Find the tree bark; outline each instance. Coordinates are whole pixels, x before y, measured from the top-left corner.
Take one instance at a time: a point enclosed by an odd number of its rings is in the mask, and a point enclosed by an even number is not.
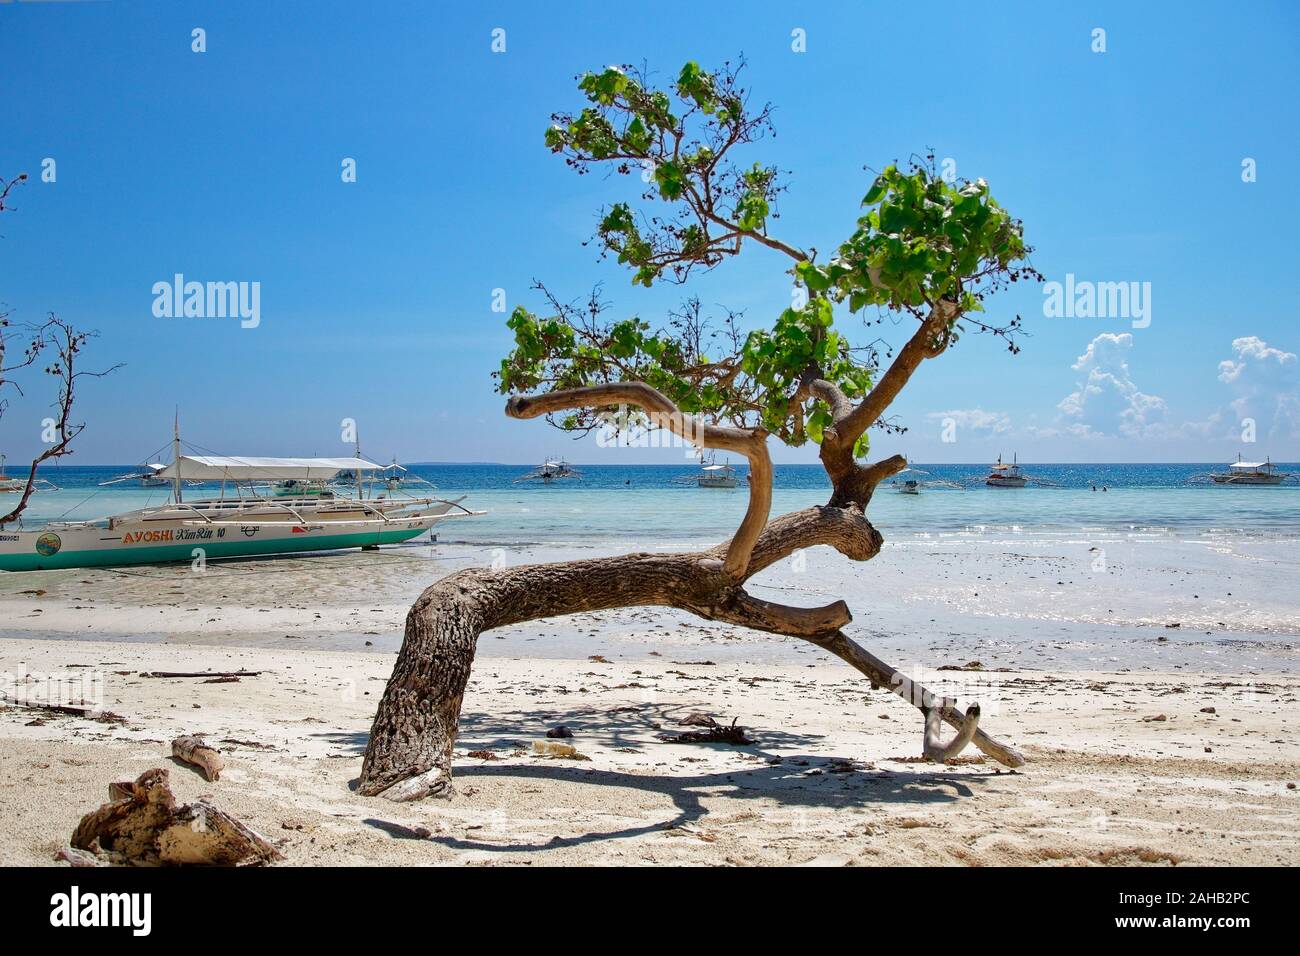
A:
[[[661,392],[642,382],[608,383],[509,399],[506,411],[511,417],[530,418],[573,407],[600,408],[632,403],[655,415],[660,425],[701,447],[730,449],[745,454],[751,464],[749,506],[735,536],[708,552],[664,555],[644,554],[498,570],[472,569],[453,574],[425,590],[408,614],[404,641],[374,721],[358,785],[360,793],[403,800],[452,795],[451,760],[463,698],[481,632],[533,619],[621,607],[657,605],[683,609],[705,618],[805,639],[835,654],[920,708],[926,717],[925,752],[951,758],[969,741],[1008,766],[1020,766],[1023,756],[978,729],[978,712],[971,719],[870,654],[842,633],[852,616],[843,600],[820,608],[793,608],[760,600],[744,592],[744,581],[797,550],[827,544],[854,561],[867,561],[880,552],[884,539],[865,517],[864,509],[877,483],[907,466],[901,455],[863,466],[852,458],[855,439],[878,417],[922,360],[942,352],[955,311],[938,307],[931,314],[868,396],[854,407],[834,385],[817,377],[805,385],[830,403],[836,419],[823,435],[822,458],[835,490],[830,503],[769,520],[772,470],[764,430],[716,426],[684,414]],[[937,741],[934,710],[960,733],[948,746]]]
[[[479,635],[487,630],[535,619],[621,607],[655,605],[679,608],[709,619],[803,638],[840,656],[880,685],[889,687],[919,706],[933,706],[936,699],[853,642],[840,630],[852,617],[842,600],[822,608],[790,608],[755,599],[730,580],[722,567],[730,542],[704,553],[632,554],[609,558],[495,570],[471,569],[456,573],[427,588],[408,613],[404,642],[375,718],[359,782],[359,793],[401,800],[452,796],[451,761],[461,707]],[[756,539],[747,570],[752,575],[800,549],[826,543],[852,559],[867,560],[879,553],[883,538],[858,510],[821,506],[782,516],[769,523]],[[973,742],[1002,762],[1017,766],[1024,760],[1012,749],[977,731]],[[961,730],[965,715],[945,706],[943,719]]]
[[[375,718],[360,777],[359,792],[402,800],[451,795],[450,763],[463,697],[479,635],[484,631],[525,621],[580,612],[641,605],[675,606],[710,616],[711,598],[725,590],[720,564],[708,554],[633,554],[611,558],[495,570],[471,569],[454,574],[428,587],[408,613],[404,641]]]

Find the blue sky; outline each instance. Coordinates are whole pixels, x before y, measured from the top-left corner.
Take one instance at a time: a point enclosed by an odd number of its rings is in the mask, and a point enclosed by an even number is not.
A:
[[[380,4],[0,3],[0,60],[5,66],[5,107],[0,113],[0,176],[31,174],[0,221],[0,298],[21,322],[52,312],[100,333],[86,362],[126,367],[82,386],[79,416],[88,423],[72,463],[136,461],[167,441],[173,405],[180,405],[186,438],[222,454],[340,454],[340,420],[357,420],[366,452],[378,458],[528,462],[559,451],[578,461],[680,461],[681,452],[576,447],[542,423],[506,420],[489,375],[509,346],[503,315],[491,311],[492,289],[505,288],[508,304],[543,305],[527,286],[537,277],[568,299],[602,282],[615,311],[657,320],[687,292],[745,311],[748,325],[764,325],[791,300],[784,258],[757,247],[687,287],[632,288],[629,275],[585,246],[600,205],[631,195],[626,179],[574,175],[541,145],[550,112],[578,105],[572,76],[607,64],[644,61],[666,81],[690,58],[708,66],[744,53],[752,96],[775,104],[778,135],[740,155],[791,170],[773,233],[826,254],[851,231],[873,169],[931,147],[964,177],[981,177],[1025,225],[1036,265],[1050,280],[1151,283],[1151,320],[1045,317],[1042,290],[1021,285],[989,304],[992,317],[1021,313],[1030,334],[1014,357],[995,339],[974,336],[920,370],[894,408],[909,434],[876,439],[876,454],[901,451],[918,461],[980,461],[1017,450],[1022,460],[1216,461],[1244,453],[1300,459],[1300,301],[1294,296],[1299,8],[1294,3],[834,4],[799,10],[786,3],[711,4]],[[190,279],[261,282],[261,322],[154,317],[152,286],[178,273]],[[0,419],[0,448],[15,462],[36,449],[50,394],[34,388]],[[858,335],[902,341],[911,326],[889,324]],[[773,449],[779,460],[814,460],[815,450]],[[1257,421],[1256,445],[1239,440],[1244,417]],[[206,29],[207,52],[191,52],[192,28]],[[340,181],[343,158],[357,160],[357,182]],[[506,30],[506,53],[491,52],[492,29]],[[39,181],[44,158],[56,160],[56,182]],[[1257,182],[1242,182],[1244,158],[1256,160]],[[1106,53],[1092,52],[1094,28],[1105,29]],[[794,29],[806,31],[806,53],[791,50]]]

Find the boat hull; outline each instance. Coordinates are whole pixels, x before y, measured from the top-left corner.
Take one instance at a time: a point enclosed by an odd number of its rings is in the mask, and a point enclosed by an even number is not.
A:
[[[1285,476],[1281,475],[1229,475],[1225,476],[1215,475],[1212,480],[1217,484],[1232,485],[1280,485],[1283,481]]]
[[[27,571],[146,564],[343,549],[400,543],[418,536],[430,528],[437,519],[423,518],[397,522],[383,529],[341,522],[342,527],[298,526],[285,522],[214,528],[198,528],[176,522],[142,531],[137,529],[111,530],[105,527],[61,528],[22,532],[0,532],[0,571]]]
[[[993,487],[1020,488],[1025,487],[1027,483],[1027,479],[1023,478],[1013,478],[991,477],[986,480],[986,485]]]

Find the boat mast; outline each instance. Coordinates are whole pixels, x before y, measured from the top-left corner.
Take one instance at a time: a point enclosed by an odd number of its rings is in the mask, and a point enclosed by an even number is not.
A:
[[[174,420],[173,439],[174,497],[177,504],[182,503],[182,486],[180,474],[180,461],[179,414],[178,407],[175,412]]]
[[[355,480],[359,499],[364,499],[365,496],[363,487],[362,470],[359,464],[355,471]],[[355,456],[360,462],[361,456],[361,448],[359,438],[359,429],[356,436],[355,449]]]

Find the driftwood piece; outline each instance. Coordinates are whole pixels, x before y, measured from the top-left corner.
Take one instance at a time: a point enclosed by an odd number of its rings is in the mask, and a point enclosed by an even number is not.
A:
[[[110,783],[108,789],[109,797],[110,801],[125,799],[130,799],[133,795],[135,791],[135,781],[126,780],[128,781],[119,781]]]
[[[695,712],[682,721],[683,726],[698,726],[704,729],[696,731],[686,731],[679,734],[661,734],[659,739],[666,742],[677,743],[725,743],[739,745],[750,745],[755,742],[746,735],[746,728],[737,724],[738,718],[734,718],[730,725],[719,724],[713,717]]]
[[[115,783],[109,786],[111,801],[84,816],[71,837],[71,847],[118,865],[259,865],[283,859],[282,855],[272,844],[228,814],[203,801],[178,806],[169,786],[168,772],[164,767],[147,770],[131,784]],[[130,795],[117,798],[128,787]],[[84,866],[86,854],[77,855]]]
[[[967,708],[963,724],[960,730],[948,744],[943,743],[940,736],[944,708],[955,708],[956,700],[944,699],[935,706],[921,706],[925,718],[924,726],[923,756],[927,761],[948,762],[956,758],[972,741],[977,731],[981,711],[978,703],[973,703]]]
[[[260,676],[261,672],[241,670],[240,671],[222,672],[169,672],[163,671],[141,672],[139,676],[149,678],[232,678]]]
[[[172,740],[172,753],[175,758],[199,768],[207,781],[219,780],[221,771],[224,767],[224,761],[219,751],[207,743],[202,737],[195,735],[187,735]]]
[[[64,716],[73,716],[108,723],[126,723],[126,718],[114,713],[92,706],[61,705],[48,703],[23,701],[10,697],[0,695],[0,704],[34,710],[41,711],[45,713]]]
[[[583,761],[587,761],[591,758],[576,750],[574,746],[554,740],[538,740],[533,742],[532,749],[534,755],[558,759],[567,759]]]

